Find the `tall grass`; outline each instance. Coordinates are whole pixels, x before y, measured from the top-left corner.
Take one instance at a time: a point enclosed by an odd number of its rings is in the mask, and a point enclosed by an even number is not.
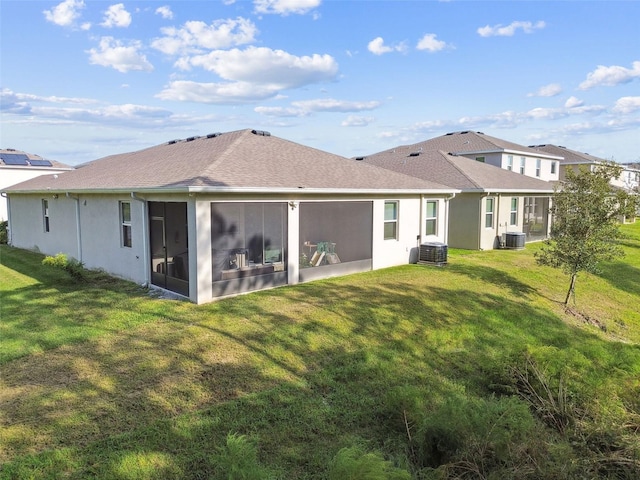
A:
[[[566,312],[561,303],[566,281],[561,272],[535,266],[532,244],[522,251],[452,252],[444,269],[412,265],[244,295],[201,306],[150,297],[142,288],[91,271],[81,285],[74,284],[64,272],[42,268],[40,255],[1,246],[0,285],[0,479],[47,478],[235,478],[252,471],[265,478],[324,479],[356,470],[377,472],[369,478],[585,478],[634,478],[639,471],[640,389],[640,224],[625,227],[625,260],[605,265],[600,276],[585,276],[578,285],[578,308]]]

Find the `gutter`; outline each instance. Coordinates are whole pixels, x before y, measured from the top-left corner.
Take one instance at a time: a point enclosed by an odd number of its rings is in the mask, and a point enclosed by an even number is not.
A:
[[[151,277],[150,268],[151,263],[150,258],[150,251],[149,240],[147,230],[149,222],[148,217],[147,203],[146,199],[137,196],[136,192],[131,192],[130,195],[132,199],[142,203],[142,219],[143,217],[142,226],[143,250],[143,265],[145,282],[147,286],[151,286]]]
[[[80,217],[80,202],[79,197],[72,196],[70,192],[66,192],[66,197],[75,200],[76,212],[76,225],[77,241],[77,245],[78,261],[81,262],[83,261],[82,248],[81,226]]]
[[[0,191],[0,196],[1,196],[6,199],[7,203],[7,219],[8,223],[7,234],[8,235],[7,242],[8,245],[12,245],[11,232],[11,224],[12,226],[11,217],[11,210],[10,199],[7,195],[6,192],[2,191],[1,193]]]

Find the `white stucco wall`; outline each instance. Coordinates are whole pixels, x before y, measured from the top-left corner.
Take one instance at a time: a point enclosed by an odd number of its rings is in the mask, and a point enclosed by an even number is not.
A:
[[[509,161],[509,156],[513,156],[513,166],[512,171],[516,173],[520,173],[521,158],[525,158],[525,169],[523,174],[535,178],[547,181],[557,181],[559,178],[559,165],[558,160],[554,160],[546,158],[518,153],[508,153],[494,152],[496,153],[476,154],[465,154],[466,157],[475,160],[479,157],[485,157],[484,163],[502,168],[508,171]],[[536,176],[536,167],[538,158],[541,162],[540,169],[540,175]],[[555,173],[552,173],[552,164],[555,163]]]
[[[55,174],[61,173],[70,169],[58,169],[50,167],[20,166],[12,166],[0,165],[0,191],[2,191],[8,187],[36,177],[44,175]],[[0,221],[8,220],[8,214],[7,199],[3,197],[0,197]]]

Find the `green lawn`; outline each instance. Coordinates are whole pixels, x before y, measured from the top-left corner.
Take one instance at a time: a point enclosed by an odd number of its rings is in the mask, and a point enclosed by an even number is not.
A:
[[[0,246],[0,478],[205,479],[275,478],[282,479],[385,478],[639,478],[640,469],[640,225],[624,225],[626,258],[603,266],[602,274],[578,277],[577,304],[567,311],[562,305],[569,279],[559,271],[534,265],[535,244],[520,251],[450,252],[447,267],[410,265],[244,295],[202,306],[151,297],[140,287],[91,272],[87,281],[77,285],[61,271],[41,267],[41,255]],[[364,475],[366,462],[375,464],[380,476]],[[338,472],[345,464],[362,473],[360,477]]]

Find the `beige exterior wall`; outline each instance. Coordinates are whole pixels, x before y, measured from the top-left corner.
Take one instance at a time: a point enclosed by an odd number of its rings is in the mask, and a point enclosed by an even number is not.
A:
[[[450,210],[449,214],[450,218],[448,227],[449,235],[448,243],[451,248],[457,248],[475,250],[480,248],[480,239],[479,235],[480,221],[480,205],[479,200],[480,194],[476,193],[462,193],[457,195],[454,199],[450,201]]]
[[[557,181],[559,178],[559,164],[558,160],[552,160],[547,158],[537,157],[525,154],[496,152],[496,153],[465,155],[467,157],[475,160],[479,157],[485,157],[484,163],[496,166],[506,170],[509,170],[509,156],[513,157],[513,166],[512,170],[516,173],[521,173],[520,167],[521,165],[521,158],[524,158],[524,172],[523,174],[534,178],[538,178],[545,181]],[[537,175],[537,160],[540,160],[540,176]],[[555,173],[552,173],[553,165],[555,162]]]

